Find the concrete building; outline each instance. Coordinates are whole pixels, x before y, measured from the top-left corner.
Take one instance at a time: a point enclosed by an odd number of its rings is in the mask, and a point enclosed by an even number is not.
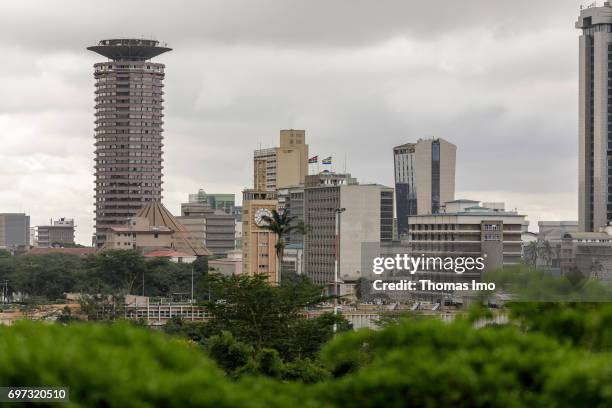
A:
[[[207,203],[183,203],[181,206],[181,216],[175,218],[190,232],[192,237],[200,241],[215,255],[223,254],[235,249],[235,217],[221,209],[211,209]]]
[[[289,187],[278,189],[277,193],[278,207],[278,212],[285,212],[290,217],[295,217],[290,224],[293,226],[304,225],[304,186],[292,186],[294,187]],[[285,244],[303,244],[303,232],[296,229],[293,229],[285,239]]]
[[[600,7],[593,5],[582,9],[575,26],[582,31],[579,40],[579,231],[598,232],[612,220],[612,3],[606,2]]]
[[[318,187],[329,186],[352,185],[358,184],[357,179],[353,177],[348,173],[338,173],[325,170],[317,174],[311,175],[306,176],[305,181],[305,187]]]
[[[23,213],[0,213],[0,249],[13,249],[29,247],[30,241],[30,217]]]
[[[240,275],[243,273],[242,250],[238,249],[239,250],[232,250],[227,253],[225,258],[216,259],[210,260],[208,264],[210,268],[219,273],[225,276],[229,276]]]
[[[37,234],[37,247],[62,247],[68,245],[75,245],[75,227],[73,219],[61,218],[57,220],[50,220],[49,225],[36,226]]]
[[[197,193],[193,194],[189,194],[189,203],[194,203],[207,204],[211,209],[216,210],[222,210],[229,214],[235,214],[236,210],[235,201],[235,194],[212,194],[206,193],[204,189],[199,189]]]
[[[393,241],[393,189],[382,185],[339,184],[304,188],[305,223],[307,228],[304,240],[304,273],[317,284],[329,284],[334,282],[334,261],[338,259],[338,276],[341,281],[353,281],[361,278],[361,259],[362,243],[376,243]],[[340,216],[338,239],[336,237],[335,217],[337,209],[344,209]]]
[[[454,199],[455,191],[455,176],[456,146],[439,137],[438,139],[420,139],[415,143],[409,143],[393,148],[395,182],[397,229],[400,236],[408,232],[408,215],[433,214],[438,213],[442,204]]]
[[[151,62],[151,59],[172,49],[159,45],[158,41],[138,39],[112,39],[100,41],[97,45],[86,48],[105,57],[107,61],[94,64],[94,77],[96,81],[95,102],[95,232],[95,247],[102,248],[106,236],[106,231],[114,226],[122,226],[149,202],[160,201],[162,197],[163,95],[164,64]]]
[[[160,203],[155,201],[148,204],[143,208],[123,226],[114,226],[107,230],[104,249],[136,249],[146,254],[154,251],[165,250],[171,250],[183,253],[188,257],[196,256],[207,256],[212,254],[200,240],[194,238],[190,232]]]
[[[247,189],[243,191],[242,214],[243,231],[242,248],[243,272],[252,276],[257,275],[266,275],[269,283],[274,284],[279,283],[280,279],[277,262],[276,249],[276,235],[265,228],[266,223],[262,216],[271,216],[272,209],[277,211],[278,205],[275,191],[259,191]]]
[[[272,191],[280,188],[304,184],[305,177],[308,175],[308,146],[305,141],[305,130],[288,129],[290,130],[280,130],[280,146],[275,148],[259,149],[254,151],[254,189],[258,191]]]
[[[446,203],[444,212],[433,214],[408,216],[409,228],[408,241],[411,253],[432,257],[452,258],[463,257],[484,258],[484,272],[506,266],[521,263],[522,243],[521,238],[525,216],[513,211],[507,211],[502,208],[487,208],[479,205],[479,201],[467,200],[454,200]],[[469,282],[480,279],[481,271],[473,270],[458,274],[453,271],[444,271],[430,270],[416,272],[415,279],[427,279],[437,282]],[[437,302],[443,293],[419,293]]]
[[[612,227],[607,227],[601,232],[569,232],[564,235],[560,247],[560,266],[561,274],[566,275],[577,271],[584,276],[591,279],[603,281],[608,283],[612,282]]]
[[[299,275],[303,275],[303,243],[290,243],[285,246],[282,263],[282,269],[283,273],[293,273]]]

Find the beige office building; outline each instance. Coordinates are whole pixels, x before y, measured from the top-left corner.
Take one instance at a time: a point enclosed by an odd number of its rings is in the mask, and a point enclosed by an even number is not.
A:
[[[243,227],[242,225],[243,235],[242,239],[243,263],[243,272],[251,276],[258,275],[266,275],[269,283],[276,284],[280,281],[277,265],[276,248],[276,235],[264,228],[265,224],[264,216],[271,216],[273,210],[277,210],[278,204],[276,197],[276,193],[272,191],[259,191],[247,189],[243,191],[242,218]]]
[[[286,187],[304,184],[305,178],[308,173],[308,146],[305,142],[305,130],[288,129],[290,130],[280,130],[280,146],[275,148],[259,149],[254,151],[254,189],[260,191],[270,191]]]

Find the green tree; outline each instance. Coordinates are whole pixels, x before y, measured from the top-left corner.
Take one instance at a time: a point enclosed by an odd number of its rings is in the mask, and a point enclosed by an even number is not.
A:
[[[536,241],[532,241],[524,247],[524,259],[527,264],[533,267],[535,267],[537,263],[538,255],[538,244]]]
[[[284,359],[313,356],[325,341],[331,337],[334,322],[339,322],[342,329],[347,327],[346,320],[340,316],[326,315],[307,320],[304,316],[304,309],[318,305],[326,299],[322,294],[322,289],[305,280],[292,284],[277,286],[268,285],[265,276],[235,276],[227,277],[217,274],[209,274],[207,283],[212,287],[213,300],[203,303],[212,316],[210,324],[212,333],[231,332],[238,340],[253,346],[256,352],[264,348],[275,348]]]

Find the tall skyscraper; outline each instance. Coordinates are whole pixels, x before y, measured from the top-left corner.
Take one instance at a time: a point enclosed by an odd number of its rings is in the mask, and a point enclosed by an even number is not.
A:
[[[579,39],[579,230],[584,231],[597,231],[612,220],[612,4],[606,1],[602,7],[591,6],[581,10],[575,26],[583,32]]]
[[[290,129],[288,130],[280,130],[280,146],[275,148],[259,149],[254,151],[254,189],[260,191],[271,191],[281,188],[304,184],[304,180],[308,173],[308,146],[305,142],[305,130],[300,130]]]
[[[95,244],[99,248],[103,247],[107,230],[114,226],[124,224],[149,202],[162,200],[162,125],[164,64],[151,62],[153,58],[172,49],[159,45],[159,41],[138,39],[112,39],[99,41],[98,45],[86,48],[108,58],[107,62],[94,63],[94,77],[96,81],[95,103]]]
[[[408,231],[408,215],[434,214],[439,212],[441,205],[454,199],[455,191],[455,176],[456,146],[440,138],[420,139],[415,143],[408,143],[393,148],[394,158],[395,188],[396,194],[396,211],[398,230],[399,235],[404,234]]]

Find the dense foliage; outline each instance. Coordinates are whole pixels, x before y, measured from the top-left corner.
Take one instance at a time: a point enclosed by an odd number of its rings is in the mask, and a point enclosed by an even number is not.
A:
[[[50,301],[61,298],[64,293],[77,292],[118,295],[123,294],[144,294],[148,296],[169,296],[178,292],[190,292],[192,265],[172,263],[162,258],[147,259],[137,252],[130,250],[110,250],[83,258],[72,255],[59,254],[37,255],[15,257],[11,256],[0,256],[0,281],[8,281],[9,291],[24,294],[30,297],[40,297]],[[193,266],[195,279],[200,280],[208,268],[204,260]]]
[[[611,326],[608,321],[609,305],[565,305],[522,306],[517,312],[517,324],[477,328],[467,319],[457,319],[452,323],[444,323],[436,319],[407,319],[392,323],[378,331],[366,330],[342,333],[329,342],[320,354],[318,363],[328,371],[313,377],[312,384],[293,380],[306,377],[298,372],[308,370],[307,364],[283,363],[276,351],[264,347],[255,355],[251,346],[239,342],[227,331],[208,340],[208,353],[223,365],[226,372],[245,371],[240,377],[227,376],[210,361],[199,345],[124,324],[106,325],[82,323],[69,326],[20,323],[12,327],[0,327],[0,382],[5,385],[34,386],[69,386],[73,406],[143,407],[151,406],[210,407],[294,406],[333,407],[526,407],[607,407],[612,405]],[[541,314],[556,308],[564,315],[573,311],[590,313],[588,331],[571,324],[555,329],[541,322]],[[600,333],[596,348],[589,340],[593,333]],[[568,320],[563,316],[558,323]]]

